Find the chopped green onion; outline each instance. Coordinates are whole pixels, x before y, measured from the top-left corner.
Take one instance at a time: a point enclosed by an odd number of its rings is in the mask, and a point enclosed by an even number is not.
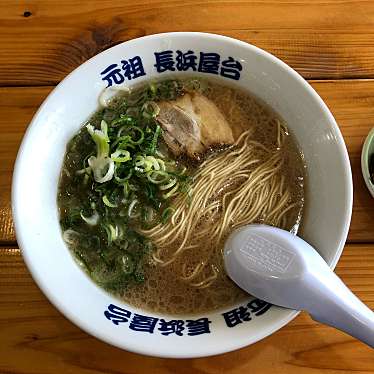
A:
[[[135,145],[138,145],[142,143],[144,139],[144,133],[139,127],[135,126],[130,126],[129,129],[134,130],[135,130],[140,134],[139,139],[135,140],[132,138],[128,141],[131,143]]]
[[[103,157],[107,157],[109,152],[109,144],[108,131],[107,133],[108,128],[107,124],[103,119],[101,122],[101,130],[93,129],[95,128],[91,125],[89,123],[86,127],[89,133],[96,144],[97,148],[97,157],[99,158]]]
[[[113,120],[110,125],[112,126],[110,127],[114,127],[120,124],[124,124],[131,125],[136,122],[135,121],[134,117],[130,116],[126,114],[127,115],[121,115],[120,118]]]
[[[111,237],[112,241],[116,240],[118,236],[118,230],[117,226],[115,227],[114,228],[112,224],[110,224],[108,225],[111,235]]]
[[[166,190],[170,188],[176,184],[177,183],[177,179],[176,178],[172,178],[169,183],[160,186],[160,190]]]
[[[116,162],[122,163],[131,160],[130,152],[126,150],[117,149],[114,153],[111,154],[111,159]],[[122,156],[124,157],[119,157]]]
[[[106,195],[105,194],[102,198],[102,200],[106,206],[111,207],[109,208],[114,208],[118,207],[118,205],[111,203]]]
[[[164,194],[163,193],[163,198],[166,199],[170,198],[170,197],[174,196],[174,195],[177,191],[179,187],[177,183],[168,193]]]
[[[92,226],[97,225],[97,224],[99,220],[99,215],[96,211],[89,217],[84,216],[82,210],[80,213],[81,218],[89,225]]]
[[[147,173],[147,178],[151,183],[158,184],[164,183],[169,178],[169,174],[167,172],[163,171],[153,171],[149,173]],[[157,178],[161,177],[161,179],[159,179]]]
[[[122,178],[117,175],[117,170],[116,168],[114,175],[115,180],[120,184],[122,184],[126,181],[130,179],[133,173],[133,169],[129,169],[129,172],[127,176],[123,177]]]
[[[125,274],[131,274],[134,270],[134,264],[132,259],[130,255],[128,254],[126,254],[122,256],[122,269]]]
[[[118,148],[122,149],[130,146],[133,147],[132,144],[129,143],[131,139],[132,138],[128,135],[123,136],[117,137],[117,138],[112,144],[112,148],[116,147],[117,145],[118,144],[119,144]]]
[[[172,216],[175,211],[176,210],[172,207],[169,207],[165,209],[164,210],[162,214],[162,223],[164,223]]]
[[[114,241],[118,239],[119,235],[119,230],[117,224],[115,227],[111,224],[104,224],[102,226],[106,232],[107,234],[107,238],[108,244],[110,244]]]
[[[149,101],[144,103],[141,109],[143,116],[148,119],[156,117],[159,114],[160,110],[159,106],[153,101]]]
[[[161,128],[158,124],[154,133],[153,138],[149,147],[149,152],[154,155],[158,141],[159,136],[161,132]]]
[[[155,84],[154,83],[150,83],[149,88],[153,96],[156,95],[157,91],[157,88]]]
[[[138,214],[134,215],[132,213],[135,207],[135,206],[138,202],[137,198],[136,200],[135,198],[130,204],[128,210],[128,215],[130,218],[134,218],[138,216]]]
[[[72,245],[80,238],[80,234],[76,231],[71,229],[68,229],[64,231],[62,237],[63,235],[63,240],[68,244]]]
[[[87,184],[89,180],[89,175],[87,174],[85,174],[83,180],[83,184],[86,185],[87,185]]]
[[[94,129],[92,125],[88,124],[86,127],[89,133],[96,144],[97,148],[97,155],[88,158],[88,163],[94,174],[94,178],[96,182],[103,183],[108,181],[113,178],[114,170],[114,162],[108,157],[109,151],[109,146],[108,127],[105,121],[103,119],[101,122],[101,130]]]
[[[103,97],[105,108],[96,113],[89,124],[79,132],[69,145],[67,158],[63,170],[63,176],[67,181],[66,192],[69,202],[65,205],[60,222],[64,232],[63,237],[67,244],[74,247],[75,255],[79,263],[86,268],[92,278],[109,290],[120,291],[130,282],[144,282],[143,266],[144,257],[153,248],[151,243],[143,236],[134,231],[134,227],[149,228],[162,222],[166,222],[173,214],[175,208],[169,206],[172,198],[179,193],[187,193],[190,180],[186,168],[180,163],[172,160],[161,139],[162,129],[156,118],[160,110],[158,101],[174,99],[183,93],[183,86],[173,81],[164,81],[159,83],[153,83],[143,90],[138,90],[128,95],[114,97],[108,101]]]

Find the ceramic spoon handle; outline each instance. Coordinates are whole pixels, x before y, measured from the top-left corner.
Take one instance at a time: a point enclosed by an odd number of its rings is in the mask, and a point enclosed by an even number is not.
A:
[[[374,313],[353,294],[345,285],[336,274],[329,270],[318,274],[318,278],[311,275],[314,279],[308,285],[313,285],[309,304],[306,308],[314,320],[336,328],[343,331],[367,344],[374,349]]]

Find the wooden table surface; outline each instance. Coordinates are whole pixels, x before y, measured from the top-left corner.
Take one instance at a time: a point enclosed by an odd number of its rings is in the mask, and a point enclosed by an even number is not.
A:
[[[47,300],[34,283],[23,262],[16,242],[10,207],[10,191],[12,171],[18,147],[30,120],[45,97],[63,77],[87,59],[110,46],[139,36],[168,31],[208,31],[234,37],[258,46],[281,58],[308,80],[325,101],[336,118],[347,144],[353,173],[354,193],[353,217],[346,247],[336,271],[347,284],[369,307],[374,308],[374,202],[365,187],[360,170],[360,152],[364,138],[374,124],[374,1],[315,0],[199,1],[154,1],[100,0],[60,1],[54,0],[34,1],[0,0],[0,373],[273,373],[291,374],[316,373],[374,373],[374,351],[343,333],[315,322],[304,313],[278,332],[256,344],[231,353],[205,359],[179,360],[151,358],[121,351],[91,337],[66,320]]]

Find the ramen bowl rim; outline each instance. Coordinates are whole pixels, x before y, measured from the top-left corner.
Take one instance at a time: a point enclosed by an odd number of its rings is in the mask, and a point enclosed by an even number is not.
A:
[[[272,334],[287,324],[300,313],[291,309],[285,318],[273,321],[271,327],[256,335],[255,339],[249,340],[244,344],[236,344],[232,342],[225,344],[221,347],[208,351],[203,349],[193,354],[171,354],[155,347],[154,353],[147,350],[135,349],[129,344],[120,346],[114,343],[105,334],[105,332],[98,332],[89,328],[77,317],[73,311],[67,310],[60,302],[59,297],[52,293],[45,287],[43,279],[40,278],[37,271],[32,264],[30,260],[33,254],[27,250],[28,244],[27,243],[28,239],[23,235],[22,224],[20,219],[21,207],[18,206],[16,190],[17,183],[20,178],[18,165],[21,161],[24,147],[32,135],[32,129],[37,117],[44,109],[50,96],[61,88],[61,82],[48,96],[35,114],[25,134],[17,156],[14,171],[12,185],[12,206],[14,223],[16,230],[16,235],[19,246],[22,250],[23,257],[35,281],[43,292],[57,309],[61,311],[68,319],[85,331],[101,340],[132,352],[161,357],[178,358],[204,357],[223,353],[235,350],[252,344]],[[216,34],[189,32],[174,32],[172,33],[163,33],[146,36],[135,39],[138,41],[155,38],[156,39],[179,35],[187,36],[190,35],[219,40],[227,41],[242,48],[247,48],[263,56],[275,64],[287,69],[294,79],[298,81],[318,103],[324,114],[328,119],[329,125],[333,126],[335,131],[341,135],[340,131],[331,113],[321,98],[307,82],[294,70],[279,59],[267,52],[257,47],[239,40]],[[345,183],[347,187],[347,199],[350,209],[345,218],[345,224],[340,246],[330,264],[330,268],[335,268],[337,262],[341,255],[348,232],[351,216],[353,194],[351,170],[348,156],[344,142],[341,136],[337,144],[342,148],[344,160],[346,168]],[[76,74],[83,65],[91,63],[91,58],[77,68],[64,79],[65,80],[72,74]],[[107,53],[107,50],[93,57],[95,58],[102,53]],[[125,42],[120,44],[122,45],[130,42]],[[118,45],[109,49],[118,47]]]

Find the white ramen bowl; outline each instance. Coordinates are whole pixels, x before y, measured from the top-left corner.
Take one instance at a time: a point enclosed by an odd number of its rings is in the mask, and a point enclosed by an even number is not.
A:
[[[248,297],[248,301],[212,312],[198,315],[169,316],[137,309],[113,297],[94,284],[76,264],[61,237],[56,199],[59,176],[67,142],[98,107],[98,96],[108,84],[126,83],[130,86],[151,79],[161,79],[171,75],[181,76],[192,73],[205,78],[213,77],[222,82],[246,89],[267,103],[282,116],[295,136],[304,156],[307,167],[306,209],[304,214],[302,236],[317,249],[329,265],[334,268],[342,252],[349,226],[352,206],[352,185],[350,164],[342,136],[332,115],[320,97],[304,79],[284,63],[267,52],[246,43],[219,35],[186,32],[153,35],[125,42],[101,53],[83,64],[66,77],[51,93],[35,115],[25,135],[18,154],[13,179],[12,198],[13,214],[18,240],[26,263],[36,282],[52,303],[76,325],[99,339],[126,350],[154,356],[183,358],[213,355],[237,349],[256,342],[273,333],[293,319],[299,312],[266,304]],[[179,51],[196,55],[196,71],[187,63],[179,65]],[[163,63],[156,65],[156,54],[165,51]],[[239,306],[245,307],[245,313],[236,313]],[[126,70],[124,59],[130,68]]]

